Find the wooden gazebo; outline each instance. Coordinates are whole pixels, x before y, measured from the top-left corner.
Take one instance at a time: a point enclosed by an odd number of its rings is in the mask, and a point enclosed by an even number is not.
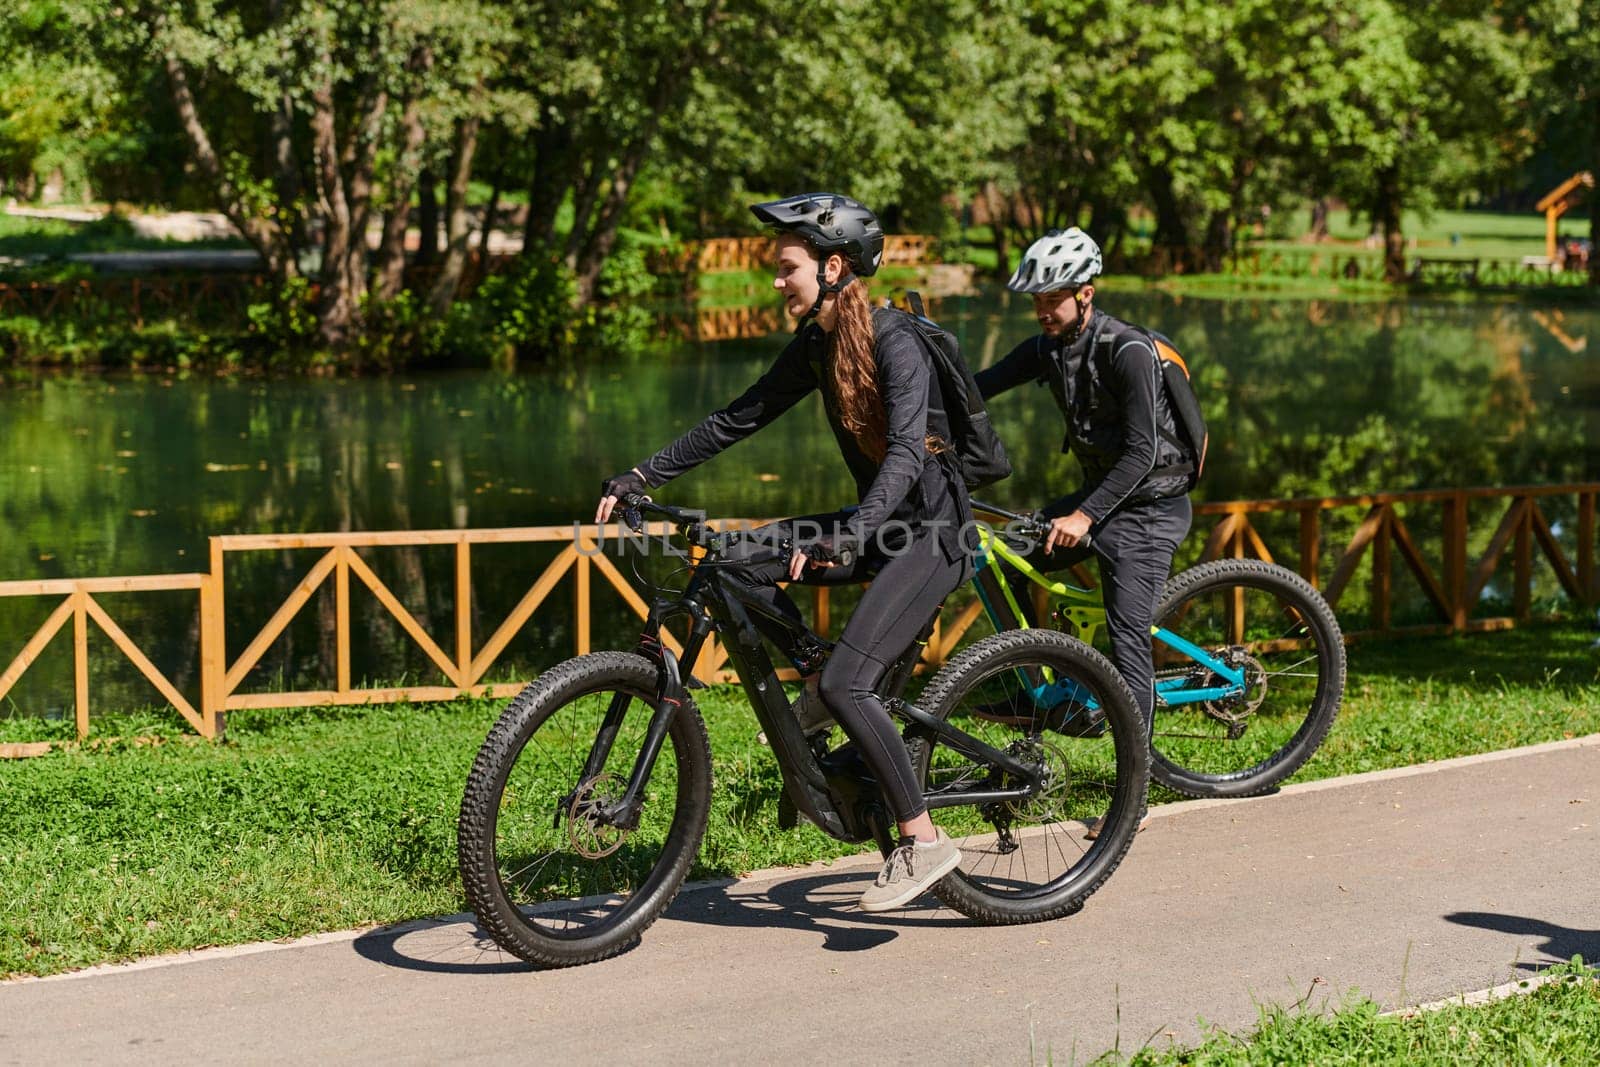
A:
[[[1555,189],[1537,203],[1536,209],[1545,214],[1547,224],[1546,235],[1546,257],[1551,262],[1555,262],[1557,250],[1558,221],[1561,215],[1578,202],[1585,191],[1595,188],[1595,178],[1591,172],[1585,171],[1576,174]]]

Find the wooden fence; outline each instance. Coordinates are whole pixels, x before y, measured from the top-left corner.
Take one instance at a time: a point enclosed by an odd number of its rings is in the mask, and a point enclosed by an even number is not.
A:
[[[239,535],[210,538],[209,574],[0,582],[0,599],[60,597],[58,605],[0,676],[0,701],[71,620],[76,721],[80,737],[90,732],[89,625],[91,621],[188,722],[207,738],[221,735],[228,711],[247,709],[448,699],[466,695],[510,695],[521,683],[488,684],[484,680],[512,642],[565,582],[571,588],[576,615],[572,652],[580,655],[592,649],[592,597],[597,577],[642,618],[648,606],[601,548],[619,535],[614,525],[603,530],[576,526],[400,532]],[[1561,591],[1575,603],[1592,608],[1600,599],[1595,568],[1597,482],[1575,485],[1412,492],[1329,498],[1199,504],[1195,532],[1210,527],[1200,559],[1250,557],[1292,563],[1339,610],[1364,562],[1370,578],[1362,635],[1503,629],[1531,616],[1535,563],[1547,562]],[[96,600],[96,594],[192,591],[199,591],[199,701],[192,705]],[[308,549],[323,552],[261,630],[233,657],[226,646],[227,566],[230,555]],[[429,660],[440,678],[435,684],[366,688],[351,683],[352,587],[365,587]],[[318,591],[333,583],[333,684],[310,690],[244,691],[251,672]],[[446,545],[454,549],[453,648],[436,641],[381,578],[361,550]],[[554,544],[560,549],[486,640],[473,633],[473,546],[492,544]],[[958,596],[938,625],[922,659],[928,668],[944,663],[982,612],[977,600]],[[1395,624],[1396,573],[1413,581],[1432,618],[1420,624]],[[1491,580],[1502,570],[1510,550],[1510,615],[1484,617],[1475,613]],[[824,634],[835,629],[828,588],[810,588],[813,627]],[[714,640],[708,644],[698,672],[704,680],[729,680],[724,649]],[[1293,527],[1293,544],[1272,547],[1260,528],[1276,516],[1279,528]],[[1413,532],[1431,512],[1439,519],[1437,539]],[[1553,524],[1546,512],[1554,501],[1572,505],[1569,515]],[[1340,515],[1354,532],[1333,536]],[[1427,558],[1422,545],[1438,541],[1437,559]],[[667,535],[659,523],[648,531],[653,538]]]
[[[705,274],[738,271],[764,270],[771,267],[776,255],[776,241],[771,236],[712,238],[687,244],[670,255],[659,255],[651,261],[651,268],[661,273]],[[885,237],[882,265],[914,266],[925,262],[933,252],[934,238],[927,235],[889,235]]]

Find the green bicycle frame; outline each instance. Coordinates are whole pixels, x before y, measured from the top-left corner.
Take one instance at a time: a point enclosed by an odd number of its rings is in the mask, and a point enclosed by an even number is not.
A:
[[[975,559],[974,586],[989,618],[997,630],[1030,627],[1010,583],[997,574],[993,583],[1004,603],[998,606],[982,578],[985,571],[1002,562],[1048,593],[1058,615],[1072,627],[1078,637],[1090,645],[1106,620],[1105,608],[1096,592],[1049,578],[986,527],[979,526],[980,550]],[[1158,703],[1169,706],[1218,700],[1236,696],[1245,690],[1245,672],[1227,664],[1194,643],[1163,627],[1151,626],[1152,637],[1190,659],[1224,684],[1191,685],[1192,679],[1184,675],[1156,680],[1155,691]],[[1096,707],[1093,697],[1067,678],[1056,682],[1047,676],[1027,679],[1030,694],[1038,706],[1050,707],[1066,699],[1079,698]]]

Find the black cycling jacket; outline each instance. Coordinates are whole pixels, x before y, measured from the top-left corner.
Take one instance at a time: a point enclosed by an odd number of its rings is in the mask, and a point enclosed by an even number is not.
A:
[[[874,321],[877,376],[887,416],[887,450],[881,465],[865,454],[838,417],[823,370],[827,348],[826,333],[812,321],[801,329],[765,374],[744,393],[639,465],[639,470],[653,487],[684,473],[772,422],[815,389],[822,387],[829,421],[845,462],[856,481],[860,505],[850,522],[851,534],[864,544],[890,519],[947,532],[939,537],[948,555],[956,551],[959,529],[972,518],[966,491],[950,453],[929,454],[924,440],[930,433],[950,442],[950,432],[930,359],[903,316],[875,308]]]
[[[1067,422],[1063,451],[1073,452],[1084,469],[1088,493],[1079,507],[1098,523],[1121,505],[1185,494],[1189,458],[1179,446],[1175,421],[1168,405],[1155,348],[1145,332],[1096,309],[1086,330],[1070,345],[1040,334],[1021,343],[998,363],[974,376],[985,400],[1031,380],[1049,386]]]

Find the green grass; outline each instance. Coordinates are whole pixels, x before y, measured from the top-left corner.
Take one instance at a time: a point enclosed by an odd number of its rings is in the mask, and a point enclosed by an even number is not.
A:
[[[213,239],[189,242],[137,236],[126,219],[111,216],[91,223],[76,223],[59,220],[12,216],[0,212],[0,257],[17,259],[37,257],[55,259],[74,254],[117,251],[211,249],[249,247],[240,239]]]
[[[1527,255],[1545,254],[1545,216],[1532,212],[1512,214],[1456,210],[1434,212],[1426,216],[1410,210],[1402,215],[1402,231],[1408,241],[1408,252],[1451,258],[1519,259]],[[1329,241],[1359,247],[1370,231],[1370,225],[1344,208],[1329,213]],[[1284,240],[1264,240],[1251,243],[1260,247],[1313,248],[1298,241],[1309,229],[1309,210],[1297,210]],[[1559,219],[1558,234],[1562,237],[1588,237],[1589,219],[1583,206]]]
[[[1414,1067],[1498,1066],[1503,1064],[1592,1065],[1600,1031],[1600,974],[1576,959],[1546,972],[1559,978],[1520,994],[1482,1005],[1456,1005],[1426,1012],[1387,1016],[1371,1000],[1359,999],[1330,1014],[1279,1008],[1264,1009],[1255,1030],[1236,1035],[1218,1031],[1197,1046],[1142,1050],[1126,1059],[1111,1053],[1094,1062],[1102,1064],[1127,1064],[1131,1067],[1250,1067],[1254,1065],[1315,1064],[1319,1067],[1369,1067],[1386,1063]]]
[[[450,912],[463,907],[455,869],[454,823],[467,768],[501,704],[465,700],[449,704],[236,713],[222,745],[191,741],[164,715],[95,720],[101,736],[163,735],[160,745],[72,746],[35,759],[0,762],[0,973],[48,974],[100,962],[207,945],[243,942]],[[1489,635],[1362,645],[1352,648],[1349,698],[1327,744],[1300,775],[1301,779],[1392,767],[1600,731],[1600,665],[1591,628],[1567,623]],[[808,827],[785,833],[776,828],[777,769],[738,690],[728,687],[698,694],[716,753],[714,808],[695,878],[837,856],[851,850]],[[0,719],[0,741],[71,736],[68,724]]]

